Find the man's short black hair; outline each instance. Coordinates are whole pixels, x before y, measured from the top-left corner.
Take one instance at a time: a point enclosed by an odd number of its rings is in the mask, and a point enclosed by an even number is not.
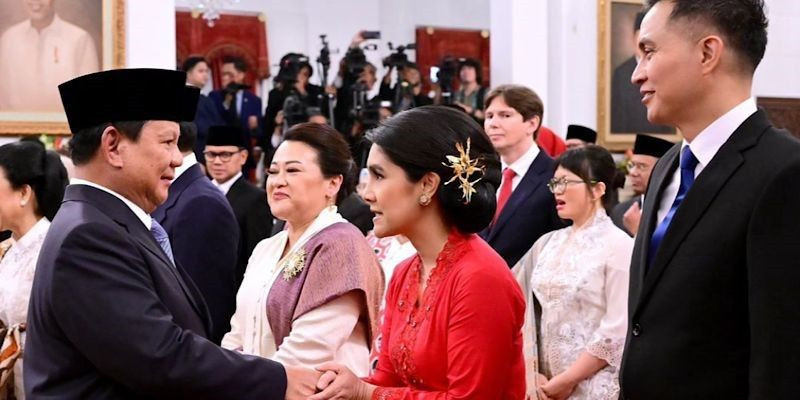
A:
[[[179,125],[180,129],[180,133],[177,145],[181,153],[185,153],[193,150],[197,141],[197,127],[194,122],[188,121],[190,122],[180,122]]]
[[[749,72],[754,72],[764,55],[767,42],[767,31],[768,21],[764,12],[764,0],[647,0],[648,9],[661,1],[671,1],[674,7],[670,16],[670,20],[685,19],[695,22],[712,25],[719,30],[727,44],[751,66]]]
[[[199,56],[191,56],[186,59],[182,65],[181,70],[188,73],[190,71],[197,65],[202,62],[208,64],[207,60],[203,57]]]
[[[69,144],[70,156],[73,162],[76,166],[83,165],[87,163],[92,159],[100,145],[102,135],[107,127],[113,126],[124,135],[135,142],[139,139],[143,127],[147,121],[124,121],[120,122],[105,123],[83,129],[75,133],[70,140]]]
[[[243,73],[247,72],[248,68],[247,64],[243,58],[235,56],[231,56],[223,58],[223,64],[233,64],[234,68],[238,71]]]

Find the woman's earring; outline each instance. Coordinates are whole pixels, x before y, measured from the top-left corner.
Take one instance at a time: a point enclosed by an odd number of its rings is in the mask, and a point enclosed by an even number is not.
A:
[[[20,206],[23,207],[25,207],[27,203],[27,201],[23,200],[20,201]]]
[[[419,204],[423,206],[427,206],[431,202],[431,198],[426,194],[422,194],[419,198]]]

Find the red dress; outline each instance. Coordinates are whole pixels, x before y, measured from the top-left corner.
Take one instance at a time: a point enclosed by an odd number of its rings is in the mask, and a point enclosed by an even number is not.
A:
[[[437,260],[437,264],[430,276],[422,298],[418,300],[421,262],[418,254],[398,267],[388,289],[382,333],[383,343],[376,370],[366,381],[377,386],[372,399],[525,399],[525,373],[522,349],[522,328],[525,309],[525,302],[518,284],[514,280],[505,262],[492,248],[476,235],[464,235],[452,233]]]

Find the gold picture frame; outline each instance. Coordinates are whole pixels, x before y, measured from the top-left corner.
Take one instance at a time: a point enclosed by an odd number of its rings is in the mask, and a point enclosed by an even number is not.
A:
[[[635,56],[637,49],[634,28],[637,13],[643,10],[643,0],[598,0],[598,66],[597,121],[598,143],[612,151],[623,151],[632,147],[636,134],[649,134],[674,142],[680,141],[681,136],[674,128],[655,126],[646,121],[646,110],[641,103],[638,88],[629,81],[636,64]]]
[[[102,19],[100,26],[100,36],[99,45],[100,49],[99,64],[100,70],[124,68],[126,60],[125,49],[125,0],[98,0],[101,8],[98,12]],[[43,134],[54,135],[68,135],[70,132],[64,112],[0,110],[0,136],[39,135]]]

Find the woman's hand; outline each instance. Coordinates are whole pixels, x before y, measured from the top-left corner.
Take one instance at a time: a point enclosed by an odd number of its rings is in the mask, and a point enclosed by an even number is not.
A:
[[[563,400],[568,398],[574,390],[577,383],[568,378],[563,373],[555,376],[539,388],[546,397],[553,400]]]
[[[358,400],[370,400],[375,387],[364,382],[356,376],[347,368],[342,365],[334,363],[325,363],[315,369],[323,373],[317,384],[317,389],[322,391],[308,398],[311,400],[326,400],[330,399],[341,400],[347,399]]]

